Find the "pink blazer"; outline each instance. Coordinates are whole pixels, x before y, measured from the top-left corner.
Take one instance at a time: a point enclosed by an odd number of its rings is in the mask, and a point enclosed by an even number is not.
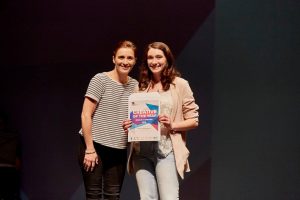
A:
[[[199,116],[198,111],[199,107],[195,102],[192,91],[187,81],[182,78],[176,77],[170,87],[172,97],[173,101],[173,107],[171,117],[174,123],[179,122],[185,119],[195,119],[198,123],[198,118]],[[175,132],[170,135],[173,147],[173,150],[175,157],[176,166],[178,173],[183,180],[184,177],[184,172],[189,172],[190,170],[188,159],[189,151],[186,146],[186,134],[185,130],[180,132]],[[127,166],[128,174],[132,174],[133,170],[132,154],[133,152],[133,142],[130,146],[130,151]]]

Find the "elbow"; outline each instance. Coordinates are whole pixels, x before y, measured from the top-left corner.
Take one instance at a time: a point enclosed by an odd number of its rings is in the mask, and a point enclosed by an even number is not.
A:
[[[199,121],[197,120],[196,119],[193,125],[193,128],[197,128],[199,125]]]
[[[196,128],[199,126],[199,122],[197,120],[194,125],[195,129]]]
[[[193,129],[197,128],[199,125],[199,119],[197,118],[195,118],[193,123],[192,126]]]
[[[82,112],[81,115],[81,120],[82,122],[86,122],[87,120],[91,118],[92,117],[88,114],[84,112]]]
[[[82,111],[81,116],[81,121],[83,121],[86,117],[86,116]]]

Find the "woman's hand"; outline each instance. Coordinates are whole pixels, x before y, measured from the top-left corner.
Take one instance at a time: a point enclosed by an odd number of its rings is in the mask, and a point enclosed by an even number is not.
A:
[[[170,117],[168,115],[162,114],[163,115],[159,115],[158,119],[160,123],[164,123],[163,124],[167,129],[172,130],[172,123]]]
[[[99,161],[98,159],[98,156],[96,152],[96,151],[92,152],[85,152],[84,160],[83,164],[85,171],[93,171],[93,170],[96,164],[97,165]]]
[[[128,134],[128,130],[131,126],[132,125],[132,121],[129,119],[125,119],[127,120],[123,120],[122,125],[123,129],[126,134]]]

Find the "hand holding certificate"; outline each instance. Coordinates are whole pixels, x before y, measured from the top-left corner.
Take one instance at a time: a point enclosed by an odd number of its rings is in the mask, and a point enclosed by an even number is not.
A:
[[[160,141],[160,127],[158,117],[160,110],[160,96],[158,92],[150,92],[148,93],[135,93],[130,95],[128,105],[128,113],[129,117],[132,122],[132,126],[128,129],[128,142],[137,141]]]

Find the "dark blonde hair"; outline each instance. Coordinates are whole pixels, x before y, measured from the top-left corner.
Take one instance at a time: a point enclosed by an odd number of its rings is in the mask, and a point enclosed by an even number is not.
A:
[[[137,49],[136,45],[132,42],[128,40],[125,40],[118,42],[113,51],[113,56],[115,56],[117,52],[120,48],[131,48],[133,50],[135,58],[136,56],[137,58]]]
[[[147,60],[148,54],[148,52],[150,48],[157,49],[161,50],[166,58],[167,62],[167,66],[163,69],[161,76],[161,80],[162,86],[164,91],[167,91],[175,78],[176,77],[180,77],[180,74],[175,67],[175,59],[169,47],[165,43],[161,42],[153,42],[147,46],[144,52],[142,63],[140,69],[139,87],[141,91],[143,91],[147,89],[153,77],[153,75],[151,71],[148,66]]]

